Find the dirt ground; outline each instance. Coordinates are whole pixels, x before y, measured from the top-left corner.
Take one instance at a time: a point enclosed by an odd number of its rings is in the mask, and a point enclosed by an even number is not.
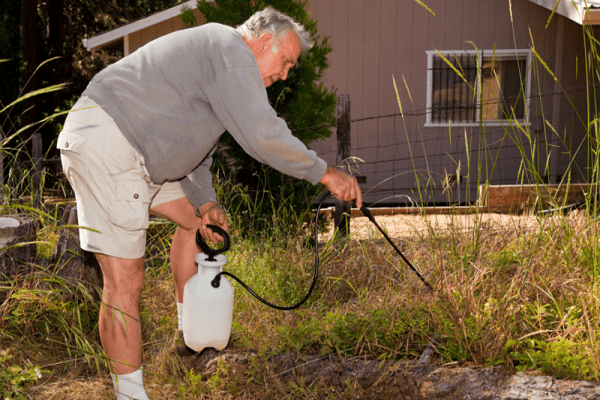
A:
[[[511,374],[500,367],[477,368],[461,367],[454,365],[442,365],[438,363],[367,360],[360,357],[341,357],[336,355],[320,356],[306,356],[290,354],[281,354],[269,358],[267,376],[256,389],[250,382],[245,391],[234,398],[251,398],[254,390],[262,392],[268,387],[281,388],[297,386],[309,388],[313,399],[340,399],[423,400],[427,399],[448,400],[583,400],[600,399],[600,384],[583,381],[557,380],[551,377],[525,373]],[[205,351],[201,355],[187,359],[188,364],[206,380],[214,375],[219,365],[226,364],[229,371],[245,372],[257,355],[251,352],[217,351]]]
[[[508,227],[517,230],[527,231],[538,226],[538,218],[534,215],[516,215],[496,213],[452,215],[444,214],[436,214],[432,212],[425,214],[374,215],[375,220],[387,233],[391,238],[400,238],[418,235],[426,236],[433,234],[440,235],[451,229],[458,229],[468,233],[478,224],[486,228],[486,231],[504,230]],[[367,239],[374,236],[379,237],[380,233],[374,224],[366,217],[353,216],[350,223],[350,232],[354,239]],[[332,233],[322,235],[320,241],[328,238]]]

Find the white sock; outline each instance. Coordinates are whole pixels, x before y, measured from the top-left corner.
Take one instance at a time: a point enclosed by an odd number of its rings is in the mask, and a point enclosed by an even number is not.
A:
[[[139,400],[150,400],[145,390],[143,380],[142,369],[139,369],[132,373],[121,375],[115,375],[111,373],[111,377],[117,394],[117,400],[128,400],[132,399]]]
[[[183,331],[183,303],[179,303],[178,301],[177,306],[178,324],[178,329],[179,331]]]

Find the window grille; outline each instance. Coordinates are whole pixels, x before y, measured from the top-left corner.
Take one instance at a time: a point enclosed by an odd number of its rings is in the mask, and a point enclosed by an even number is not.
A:
[[[475,94],[476,90],[477,68],[476,62],[467,54],[460,54],[446,59],[461,73],[462,77],[451,68],[439,55],[435,55],[433,59],[433,101],[431,109],[432,115],[432,121],[440,123],[449,121],[456,122],[476,122],[477,118],[477,103]]]
[[[448,51],[442,52],[428,51],[428,75],[427,116],[426,125],[446,125],[450,123],[460,125],[476,125],[481,122],[490,123],[501,123],[507,120],[526,121],[530,82],[528,71],[531,59],[531,50],[490,50],[488,51]]]

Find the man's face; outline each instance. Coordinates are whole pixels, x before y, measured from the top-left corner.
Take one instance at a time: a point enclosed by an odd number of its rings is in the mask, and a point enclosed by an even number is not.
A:
[[[301,43],[296,33],[291,30],[280,38],[278,42],[274,43],[271,34],[263,34],[259,39],[259,43],[261,51],[257,58],[257,61],[262,79],[266,87],[270,86],[279,79],[286,80],[291,67],[295,66],[298,58],[301,52]]]

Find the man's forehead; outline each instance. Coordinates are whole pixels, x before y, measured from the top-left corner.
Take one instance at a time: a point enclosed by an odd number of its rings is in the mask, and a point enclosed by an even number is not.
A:
[[[290,45],[297,46],[301,48],[301,43],[300,39],[296,33],[293,29],[291,29],[279,36],[279,43],[283,44],[284,43],[289,43]]]
[[[299,38],[295,31],[290,30],[285,37],[285,41],[289,43],[290,47],[289,49],[291,60],[295,65],[300,55],[302,46]]]

